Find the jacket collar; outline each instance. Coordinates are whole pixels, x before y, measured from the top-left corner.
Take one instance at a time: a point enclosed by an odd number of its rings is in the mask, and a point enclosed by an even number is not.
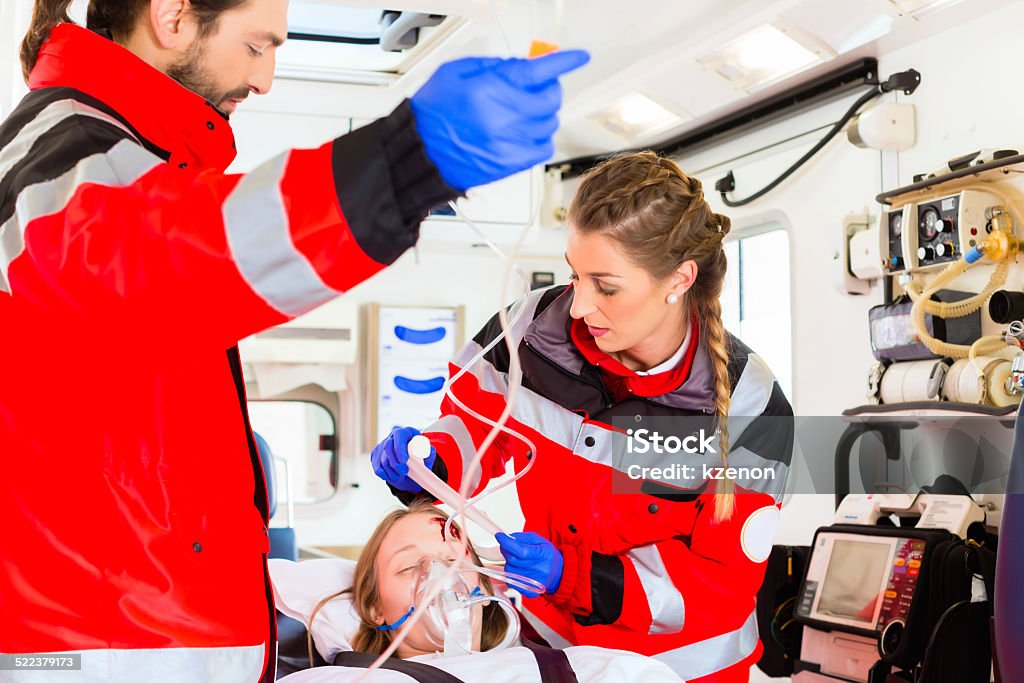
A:
[[[570,330],[571,318],[569,314],[574,295],[573,288],[569,287],[533,320],[524,336],[529,346],[552,362],[574,375],[582,375],[583,369],[588,362],[572,339]],[[703,340],[699,339],[687,379],[679,386],[670,392],[642,399],[679,409],[713,413],[715,409],[715,381],[710,357]]]
[[[29,76],[29,88],[33,90],[50,87],[69,87],[101,101],[112,108],[148,142],[168,152],[171,162],[190,162],[224,171],[235,157],[234,136],[226,117],[213,105],[145,62],[129,50],[94,32],[73,24],[63,23],[54,28],[49,39],[42,47],[37,63]]]

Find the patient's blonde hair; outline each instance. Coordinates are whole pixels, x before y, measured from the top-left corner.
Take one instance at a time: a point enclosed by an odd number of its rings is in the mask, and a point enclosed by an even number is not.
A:
[[[396,631],[380,631],[374,618],[375,610],[380,600],[380,588],[377,578],[376,563],[384,537],[397,522],[411,515],[425,515],[444,520],[448,520],[448,515],[424,497],[413,501],[408,508],[395,510],[385,516],[377,526],[364,547],[356,564],[353,585],[321,600],[314,609],[307,624],[307,647],[311,668],[313,665],[312,624],[321,608],[329,602],[347,594],[351,594],[356,611],[360,619],[360,626],[351,644],[354,651],[380,655],[391,643]],[[507,614],[496,604],[490,603],[484,607],[480,649],[487,651],[502,642],[509,626]],[[493,594],[493,586],[488,576],[480,574],[481,587],[489,594]],[[481,561],[467,536],[466,540],[473,563],[481,566]]]

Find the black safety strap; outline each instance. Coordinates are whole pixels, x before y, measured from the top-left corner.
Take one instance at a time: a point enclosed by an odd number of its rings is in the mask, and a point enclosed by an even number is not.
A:
[[[541,683],[579,683],[577,678],[564,651],[538,645],[524,638],[521,643],[534,654],[541,676]]]
[[[534,643],[524,638],[521,642],[535,657],[541,677],[541,683],[579,683],[566,654],[561,650],[545,647]],[[419,683],[463,683],[460,679],[445,671],[426,664],[390,657],[382,663],[380,668],[392,670],[408,675]],[[357,668],[367,668],[377,659],[376,655],[366,653],[343,651],[336,655],[333,662],[334,666],[343,666]]]
[[[460,679],[447,672],[429,665],[393,657],[389,657],[382,664],[380,668],[396,671],[404,674],[420,683],[464,683]],[[377,655],[359,652],[343,651],[336,655],[333,662],[334,666],[343,666],[357,668],[369,668],[376,659]]]

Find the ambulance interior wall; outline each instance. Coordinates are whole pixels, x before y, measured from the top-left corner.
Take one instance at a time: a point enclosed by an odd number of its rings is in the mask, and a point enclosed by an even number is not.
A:
[[[727,209],[715,198],[711,203],[731,216],[738,230],[784,215],[790,232],[792,274],[794,405],[797,416],[836,415],[845,409],[865,403],[866,375],[872,361],[867,326],[867,309],[882,302],[880,285],[864,296],[840,295],[833,286],[834,270],[833,256],[844,214],[866,211],[877,217],[879,209],[873,198],[879,192],[912,183],[912,175],[935,168],[948,159],[984,147],[1024,149],[1024,128],[1017,113],[1024,104],[1024,89],[1012,66],[1018,59],[1016,30],[1024,21],[1024,3],[1018,3],[984,15],[984,3],[970,3],[979,9],[977,18],[913,44],[878,53],[881,77],[913,67],[922,73],[922,84],[912,96],[889,94],[884,98],[916,105],[917,144],[902,153],[856,149],[840,134],[817,158],[766,197],[746,207]],[[816,141],[821,132],[808,135],[798,143],[753,156],[747,163],[724,161],[837,119],[854,96],[843,102],[801,116],[738,141],[682,160],[683,167],[697,173],[707,189],[731,168],[736,174],[738,191],[732,196],[741,198],[773,178]],[[831,523],[832,496],[792,496],[784,507],[776,544],[807,544],[816,528]],[[1022,268],[1017,266],[1006,286],[1020,288]],[[833,458],[832,452],[804,454],[809,458]],[[750,681],[770,680],[755,669]]]
[[[876,193],[911,182],[912,174],[935,167],[947,159],[981,147],[996,146],[1024,149],[1024,135],[1013,114],[1024,102],[1024,90],[1014,82],[1005,83],[1003,75],[1015,59],[1014,27],[1024,22],[1024,3],[1006,7],[910,45],[879,54],[881,76],[914,67],[922,73],[922,84],[913,96],[890,94],[884,98],[912,103],[917,107],[918,139],[915,148],[901,154],[853,148],[841,134],[804,168],[763,199],[743,208],[725,209],[712,189],[715,180],[731,169],[736,173],[740,198],[770,180],[819,139],[818,128],[836,120],[858,93],[717,147],[681,158],[682,167],[702,179],[712,204],[732,217],[736,236],[770,221],[780,222],[790,233],[792,272],[779,274],[792,279],[793,401],[797,415],[839,415],[844,409],[865,403],[866,375],[872,361],[866,323],[867,310],[882,301],[880,285],[864,296],[842,295],[833,288],[833,256],[844,214],[865,211],[877,217]],[[391,303],[412,295],[432,303],[467,304],[467,332],[475,329],[495,309],[498,271],[490,257],[423,255],[419,267],[408,254],[395,269],[352,292]],[[329,504],[300,512],[299,536],[303,543],[351,544],[364,539],[378,517],[371,513],[384,489],[371,475],[364,452],[346,461],[350,478],[360,481],[360,489],[342,492]],[[830,522],[833,502],[831,493],[793,496],[786,503],[777,543],[807,543],[815,529]],[[416,278],[436,260],[439,266],[429,286]],[[458,283],[476,266],[478,277],[471,291]],[[750,152],[796,136],[795,140],[759,153]],[[428,287],[445,287],[450,288],[437,299]],[[805,455],[832,460],[832,451]],[[498,518],[509,512],[490,501]],[[443,266],[444,258],[460,265],[457,271]]]

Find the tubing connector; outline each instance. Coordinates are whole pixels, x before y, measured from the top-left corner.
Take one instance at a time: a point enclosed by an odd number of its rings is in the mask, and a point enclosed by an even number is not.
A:
[[[984,257],[996,262],[1012,259],[1016,257],[1020,249],[1020,240],[1007,230],[997,229],[992,232],[982,243],[973,248],[965,254],[964,259],[967,263],[972,264]]]
[[[982,249],[983,254],[992,261],[1002,261],[1015,258],[1019,250],[1020,245],[1020,241],[1008,231],[1000,230],[996,230],[980,245]]]

